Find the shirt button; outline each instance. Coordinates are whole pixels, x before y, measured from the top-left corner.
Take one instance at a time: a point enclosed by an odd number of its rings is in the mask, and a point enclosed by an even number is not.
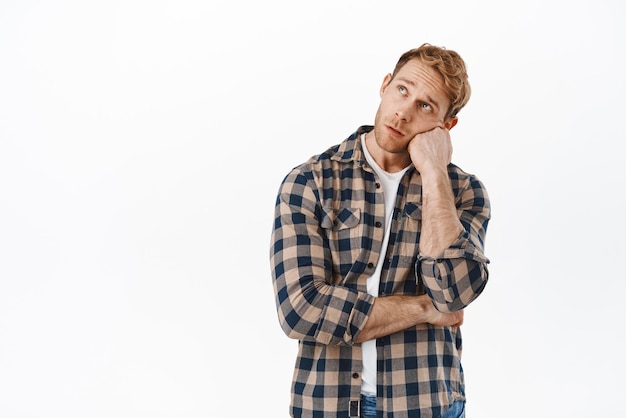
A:
[[[375,227],[380,228],[382,225],[382,223],[378,221],[375,223]]]
[[[374,264],[370,262],[370,263],[367,264],[367,267],[371,269],[374,267]]]
[[[352,374],[352,376],[355,380],[356,379],[359,377],[359,374],[355,372],[355,373]]]
[[[378,190],[381,186],[380,183],[377,182],[375,185],[375,186]]]

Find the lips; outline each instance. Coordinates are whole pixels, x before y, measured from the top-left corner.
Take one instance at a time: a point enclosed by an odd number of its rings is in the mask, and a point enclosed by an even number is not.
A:
[[[391,126],[387,125],[385,125],[386,128],[389,133],[393,136],[397,138],[401,138],[404,137],[404,134]]]

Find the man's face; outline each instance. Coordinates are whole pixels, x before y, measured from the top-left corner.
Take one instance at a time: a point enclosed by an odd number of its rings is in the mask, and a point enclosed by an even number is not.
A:
[[[390,73],[385,77],[380,92],[381,101],[375,118],[375,135],[378,146],[387,152],[396,153],[405,153],[409,142],[415,135],[432,129],[438,126],[450,129],[456,122],[456,118],[444,119],[449,108],[450,102],[443,87],[443,78],[434,70],[423,64],[418,59],[413,59],[405,64],[392,80]]]

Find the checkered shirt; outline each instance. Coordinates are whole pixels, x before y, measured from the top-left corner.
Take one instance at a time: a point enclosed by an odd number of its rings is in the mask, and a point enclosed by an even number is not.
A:
[[[366,283],[379,261],[383,263],[378,296],[428,294],[437,308],[445,312],[463,309],[483,291],[488,278],[487,260],[483,250],[490,209],[489,199],[483,183],[451,163],[448,168],[458,214],[465,231],[437,258],[421,257],[418,248],[421,224],[421,180],[419,172],[411,167],[400,181],[387,250],[381,259],[385,213],[383,193],[376,175],[364,158],[360,135],[371,130],[373,126],[362,126],[344,141],[290,171],[279,186],[271,239],[270,260],[279,323],[288,337],[298,340],[298,353],[293,377],[290,415],[296,417],[356,417],[360,397],[362,362],[361,345],[354,342],[369,316],[375,298],[367,293]],[[385,417],[438,417],[455,401],[465,399],[463,372],[461,365],[462,338],[459,328],[421,324],[377,340],[377,408]]]

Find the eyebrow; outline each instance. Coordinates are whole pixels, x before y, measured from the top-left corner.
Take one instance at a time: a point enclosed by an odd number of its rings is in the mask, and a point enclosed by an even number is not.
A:
[[[441,105],[429,95],[426,95],[427,102],[431,103],[437,107],[437,108],[441,108]],[[416,86],[416,83],[411,80],[407,79],[403,77],[399,77],[396,79],[412,86]]]

